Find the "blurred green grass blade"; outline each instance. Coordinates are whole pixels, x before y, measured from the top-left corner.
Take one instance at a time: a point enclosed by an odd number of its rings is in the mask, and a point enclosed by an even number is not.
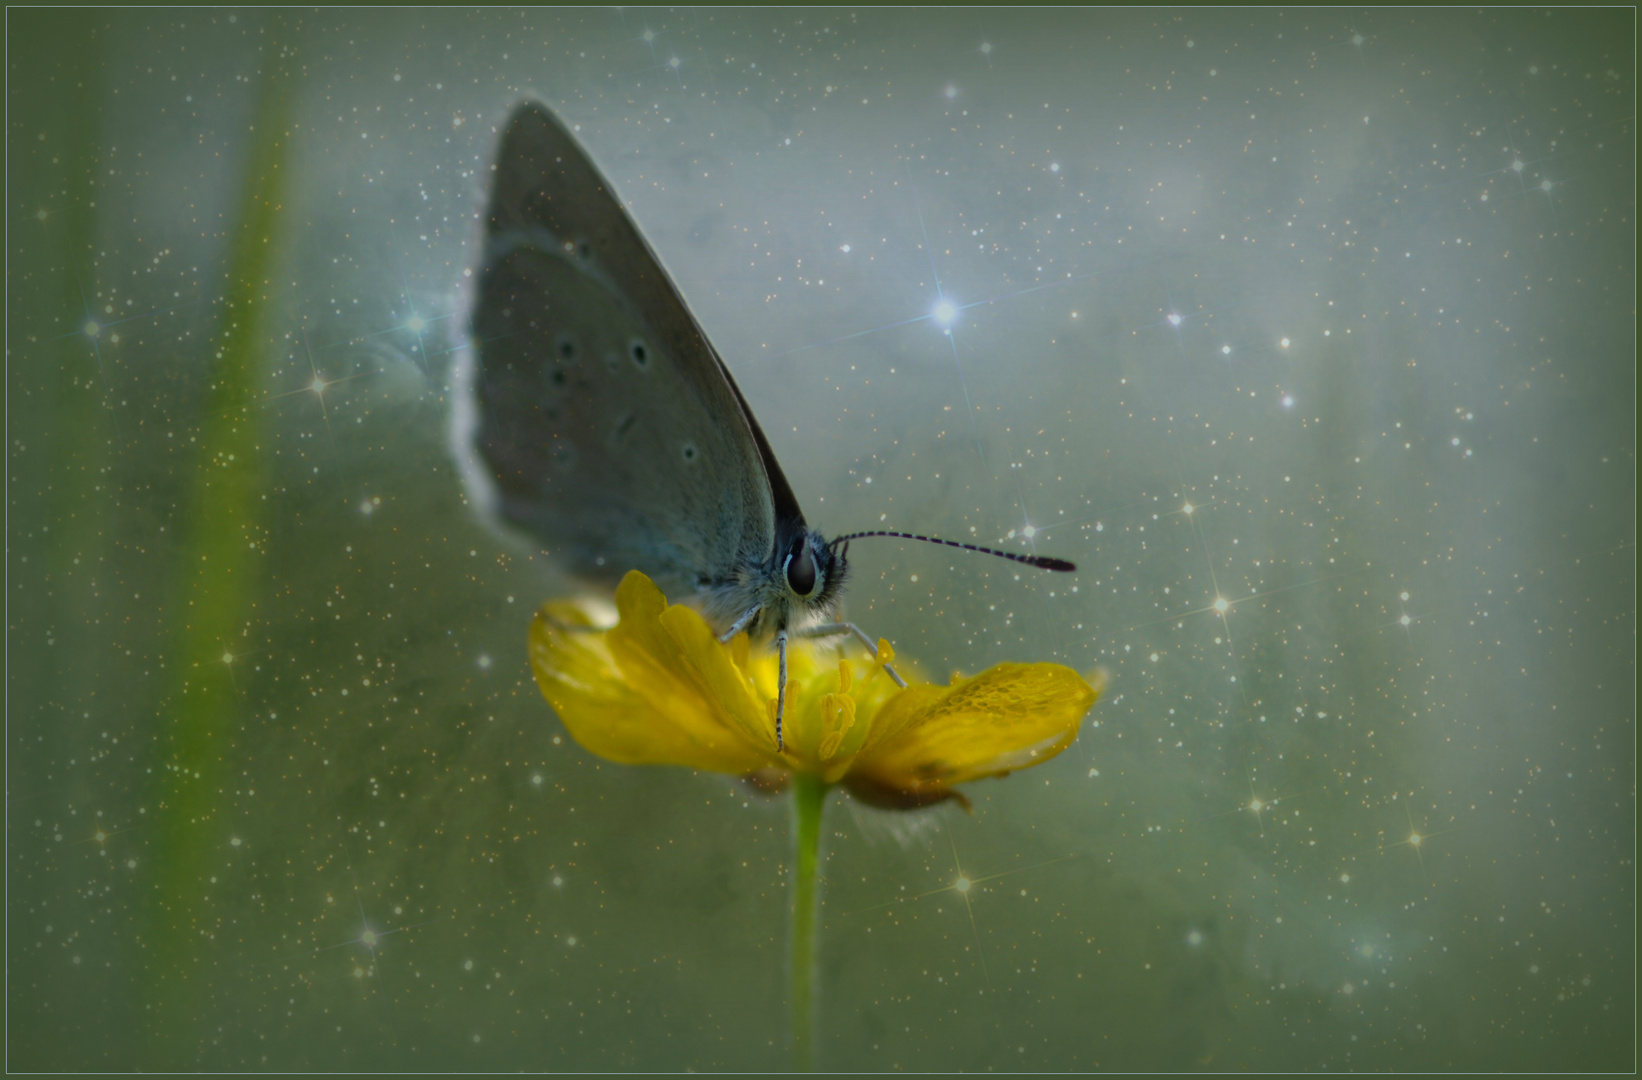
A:
[[[274,337],[276,260],[289,153],[287,90],[281,74],[267,71],[253,127],[236,232],[231,245],[223,309],[206,374],[207,381],[171,620],[167,691],[160,710],[151,809],[156,818],[152,884],[145,917],[147,1067],[188,1068],[197,1057],[213,981],[219,977],[214,941],[220,929],[212,877],[230,837],[220,812],[233,769],[236,735],[248,711],[243,677],[237,684],[232,662],[259,605],[264,533],[263,415],[258,403],[258,378]]]

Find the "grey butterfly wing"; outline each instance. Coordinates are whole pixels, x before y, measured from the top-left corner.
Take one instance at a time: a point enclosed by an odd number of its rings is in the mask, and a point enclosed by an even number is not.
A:
[[[529,102],[511,114],[498,155],[471,328],[473,351],[473,448],[492,487],[496,513],[536,538],[551,555],[582,576],[610,580],[633,568],[643,570],[671,593],[734,579],[739,569],[772,559],[778,511],[797,513],[792,494],[732,380],[648,245],[591,162],[554,115]]]

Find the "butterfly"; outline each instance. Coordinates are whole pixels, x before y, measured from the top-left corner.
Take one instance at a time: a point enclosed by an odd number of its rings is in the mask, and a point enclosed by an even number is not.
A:
[[[469,490],[486,515],[518,531],[580,578],[611,583],[633,568],[646,573],[673,599],[690,596],[723,642],[744,631],[757,641],[773,640],[779,656],[775,736],[780,749],[786,692],[786,651],[790,636],[854,635],[877,657],[877,646],[859,627],[833,619],[848,574],[848,541],[871,536],[902,537],[988,553],[1049,570],[1073,571],[1066,560],[1004,552],[907,533],[876,530],[827,539],[812,528],[743,394],[653,251],[605,179],[565,126],[546,106],[528,100],[514,107],[501,133],[476,270],[467,350],[459,366],[453,439]]]

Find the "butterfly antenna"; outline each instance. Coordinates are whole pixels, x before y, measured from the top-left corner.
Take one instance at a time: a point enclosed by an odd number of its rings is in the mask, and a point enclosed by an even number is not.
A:
[[[848,534],[836,538],[829,542],[829,548],[844,544],[847,551],[847,543],[856,538],[887,537],[917,540],[1000,557],[1042,569],[1060,572],[1070,572],[1076,569],[1075,564],[1065,560],[1048,556],[1026,555],[932,537],[895,531],[868,531]]]

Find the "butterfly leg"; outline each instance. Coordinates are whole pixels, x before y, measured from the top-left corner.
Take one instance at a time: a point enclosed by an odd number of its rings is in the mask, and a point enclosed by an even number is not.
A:
[[[877,658],[878,650],[876,643],[870,638],[856,624],[845,622],[837,622],[816,625],[799,632],[806,637],[823,637],[841,634],[852,634],[863,643],[871,655]],[[904,689],[908,685],[890,664],[883,664],[883,669],[898,686]]]
[[[787,681],[787,631],[784,629],[776,634],[775,642],[778,654],[778,694],[775,724],[775,731],[778,752],[784,752],[782,729],[784,714],[785,692]]]
[[[726,632],[718,636],[718,641],[722,644],[727,643],[744,630],[757,617],[761,610],[761,606],[754,606],[737,619]]]

